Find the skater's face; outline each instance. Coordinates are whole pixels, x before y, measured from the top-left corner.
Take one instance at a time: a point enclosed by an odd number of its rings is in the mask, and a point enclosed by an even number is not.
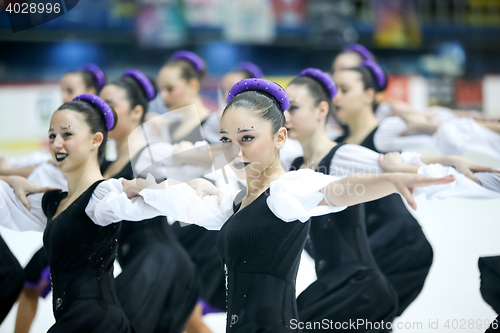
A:
[[[177,66],[167,65],[162,68],[159,73],[157,79],[158,88],[160,89],[160,93],[162,98],[169,110],[174,110],[193,104],[199,93],[199,82],[197,79],[193,78],[189,80],[184,79],[181,75],[181,68]]]
[[[283,127],[279,129],[277,133],[273,134],[271,122],[262,118],[257,114],[249,111],[242,107],[231,107],[225,110],[221,119],[220,130],[220,135],[224,154],[230,165],[237,175],[241,178],[256,178],[261,176],[279,157],[279,151],[283,146],[286,140],[286,129]]]
[[[63,99],[63,103],[69,102],[73,100],[77,96],[83,94],[95,94],[96,92],[93,87],[87,88],[84,81],[83,76],[79,73],[69,73],[65,75],[62,79],[60,84],[61,86]]]
[[[115,128],[109,132],[109,138],[118,139],[126,138],[136,127],[140,125],[143,110],[143,106],[137,105],[132,109],[130,100],[128,99],[126,90],[113,84],[108,84],[101,90],[100,97],[117,113],[117,123]]]
[[[48,133],[49,139],[49,149],[51,154],[55,160],[58,167],[62,172],[67,173],[86,165],[90,158],[95,159],[97,164],[97,155],[98,149],[103,141],[103,134],[99,132],[95,133],[91,133],[90,128],[84,118],[84,114],[70,110],[58,110],[52,116]]]
[[[311,96],[310,92],[306,85],[291,84],[286,90],[290,99],[290,106],[287,111],[285,111],[286,122],[285,126],[290,138],[300,141],[311,137],[320,126],[324,126],[329,109],[328,103],[322,101],[317,106],[316,104]]]
[[[341,53],[335,58],[333,63],[332,65],[332,69],[334,74],[341,71],[351,68],[354,68],[359,66],[363,59],[362,58],[358,53],[354,52],[347,52],[345,53]]]
[[[355,118],[364,110],[372,107],[375,96],[375,92],[372,88],[365,90],[361,73],[351,70],[345,70],[335,74],[335,82],[339,90],[333,100],[335,107],[336,116],[342,123],[346,123]]]

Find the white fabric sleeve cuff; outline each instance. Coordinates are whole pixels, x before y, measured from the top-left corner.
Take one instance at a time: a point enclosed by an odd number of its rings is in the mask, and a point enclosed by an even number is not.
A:
[[[313,171],[309,169],[301,169],[301,170],[289,172],[277,180],[272,182],[270,188],[270,194],[267,200],[268,208],[279,218],[286,222],[292,222],[296,220],[303,222],[308,221],[310,217],[324,215],[337,212],[345,209],[347,207],[339,207],[323,205],[318,206],[325,196],[319,191],[332,182],[338,180],[338,178]]]
[[[418,173],[429,176],[429,177],[438,178],[453,174],[456,180],[450,184],[434,185],[415,189],[414,194],[416,196],[424,193],[427,199],[443,199],[452,197],[454,198],[477,199],[489,199],[500,198],[500,191],[499,187],[490,189],[484,186],[482,186],[471,180],[462,174],[457,172],[455,168],[438,164],[429,164],[419,168]],[[498,174],[488,173],[483,173],[491,175],[487,177],[481,175],[480,177],[495,179],[500,185],[500,179]]]

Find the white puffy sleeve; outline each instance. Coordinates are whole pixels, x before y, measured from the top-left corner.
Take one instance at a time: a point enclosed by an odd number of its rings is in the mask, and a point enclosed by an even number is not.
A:
[[[28,177],[27,179],[32,182],[40,186],[46,186],[58,188],[64,190],[62,191],[67,191],[67,180],[64,174],[54,165],[50,163],[46,162],[46,163],[41,164],[36,168],[33,171]]]
[[[124,194],[121,179],[110,179],[99,184],[94,193],[86,209],[87,214],[95,224],[103,226],[124,220],[131,221],[140,221],[158,216],[171,216],[175,219],[182,222],[200,225],[210,230],[218,230],[233,213],[232,202],[233,196],[225,195],[220,206],[217,201],[217,196],[206,196],[202,199],[196,195],[196,191],[188,185],[184,183],[168,187],[168,189],[145,189],[140,192],[140,196],[130,199]]]
[[[374,137],[374,144],[377,150],[381,152],[392,152],[421,147],[435,147],[435,142],[433,136],[424,134],[405,136],[403,134],[407,127],[405,121],[399,117],[388,117],[381,121]]]
[[[444,155],[462,155],[465,150],[470,150],[500,159],[500,134],[493,131],[478,124],[471,118],[456,118],[443,123],[438,129],[434,135],[436,139],[437,146]]]
[[[15,194],[13,189],[5,181],[0,181],[0,225],[7,228],[18,231],[26,231],[30,230],[35,231],[44,231],[47,223],[47,218],[43,212],[41,205],[42,198],[44,193],[39,193],[28,195],[27,198],[31,208],[29,211],[24,207]]]
[[[374,173],[378,174],[383,172],[378,163],[379,154],[373,150],[354,144],[346,144],[338,148],[332,159],[330,166],[330,175],[339,178],[343,178],[352,174],[363,173]]]
[[[47,162],[50,158],[51,160],[51,155],[47,153],[36,152],[21,158],[17,158],[11,157],[9,161],[10,165],[15,168],[29,167],[38,165]]]
[[[393,112],[392,107],[389,103],[385,102],[380,102],[382,103],[379,103],[375,111],[375,117],[379,120],[385,119],[387,117],[391,116]]]
[[[482,186],[474,182],[462,174],[457,172],[455,168],[438,164],[431,164],[427,165],[421,162],[419,153],[405,152],[400,155],[404,163],[415,165],[419,166],[418,173],[435,178],[443,177],[451,174],[455,176],[456,181],[450,184],[437,185],[415,189],[415,195],[425,194],[428,199],[437,198],[441,199],[452,197],[474,199],[487,199],[500,197],[500,173],[475,173],[475,176],[481,181]],[[346,144],[338,149],[332,160],[330,171],[330,175],[341,178],[357,173],[383,173],[378,164],[378,158],[379,154],[366,148],[356,145]]]
[[[475,173],[475,176],[482,182],[482,186],[471,180],[462,174],[457,172],[455,168],[441,165],[442,164],[431,164],[420,167],[418,173],[436,178],[442,177],[453,174],[456,180],[452,183],[448,184],[436,185],[414,189],[414,197],[425,193],[426,199],[443,199],[452,197],[470,199],[489,199],[500,198],[500,174],[496,173]]]
[[[330,166],[330,175],[340,178],[343,178],[352,174],[362,173],[377,174],[383,173],[383,172],[378,163],[379,153],[358,145],[350,144],[345,144],[337,150],[332,159]],[[417,165],[419,166],[424,165],[420,160],[421,154],[412,152],[403,152],[401,156],[402,161],[407,164]]]
[[[162,212],[162,215],[168,215],[179,221],[191,224],[196,224],[210,230],[219,230],[233,213],[233,202],[237,192],[223,197],[221,204],[219,206],[217,196],[212,195],[204,196],[202,200],[196,193],[195,189],[184,183],[172,186],[165,190],[159,190],[145,189],[139,193],[144,198],[144,202]]]
[[[291,222],[298,220],[305,223],[311,216],[318,216],[341,211],[347,207],[338,207],[326,205],[319,205],[325,196],[319,191],[332,182],[338,180],[338,178],[320,173],[309,169],[300,169],[300,170],[288,172],[277,180],[271,182],[270,189],[270,194],[267,199],[267,204],[271,211],[279,218],[286,222]]]

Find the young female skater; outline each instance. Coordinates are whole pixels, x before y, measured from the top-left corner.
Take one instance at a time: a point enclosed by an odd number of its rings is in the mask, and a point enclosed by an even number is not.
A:
[[[187,51],[179,51],[174,54],[159,72],[157,79],[162,98],[169,109],[174,110],[193,105],[195,106],[198,117],[183,117],[181,121],[172,124],[169,128],[172,143],[187,141],[193,143],[204,140],[210,143],[218,142],[220,117],[218,113],[212,112],[203,104],[200,95],[201,83],[206,74],[206,67],[204,61],[194,53]],[[216,250],[216,241],[217,233],[194,225],[181,227],[179,222],[173,223],[173,229],[179,242],[186,250],[196,267],[196,273],[201,287],[200,296],[200,303],[186,327],[187,333],[202,332],[208,332],[208,328],[202,322],[201,315],[213,312],[222,312],[225,308],[225,298],[224,277],[221,263]]]
[[[46,193],[43,197],[39,195],[28,196],[30,211],[25,208],[6,184],[1,182],[0,209],[5,215],[2,225],[18,230],[44,230],[44,245],[48,255],[54,292],[53,303],[56,323],[48,332],[131,332],[132,328],[117,299],[112,272],[112,265],[115,258],[120,224],[116,223],[112,224],[108,218],[98,218],[99,212],[92,207],[109,191],[108,186],[114,180],[104,181],[97,162],[104,157],[104,146],[108,133],[116,124],[116,114],[102,99],[93,95],[79,95],[76,101],[63,104],[52,116],[49,134],[49,147],[61,171],[66,174],[68,181],[68,192],[54,191]],[[16,182],[11,178],[3,178],[10,183]]]
[[[382,97],[378,93],[375,98],[376,104],[373,109],[374,116],[380,123],[381,130],[376,143],[379,150],[384,152],[424,146],[435,146],[445,155],[461,155],[466,150],[471,150],[500,159],[500,127],[497,120],[489,121],[482,113],[471,111],[459,111],[441,107],[429,108],[423,112],[413,111],[407,107],[401,107],[402,102],[393,102],[389,103],[381,101]],[[360,67],[363,63],[365,67],[371,68],[378,74],[374,84],[379,86],[377,92],[383,91],[387,86],[387,79],[383,71],[374,61],[373,55],[360,44],[350,44],[334,60],[332,66],[335,78],[345,69]]]
[[[69,72],[62,77],[61,81],[61,85],[63,97],[63,104],[72,101],[77,96],[83,94],[91,94],[98,95],[99,93],[106,83],[106,79],[103,71],[95,64],[87,64],[78,70]]]
[[[195,106],[198,117],[183,117],[180,122],[172,124],[169,129],[172,143],[176,143],[183,140],[193,142],[205,140],[210,143],[218,141],[217,131],[220,120],[218,115],[210,111],[203,103],[200,95],[201,85],[202,81],[206,74],[206,66],[202,59],[197,55],[188,51],[178,51],[172,55],[168,62],[164,65],[158,74],[157,79],[162,98],[170,111],[177,110],[191,105]]]
[[[367,220],[367,229],[373,254],[381,270],[388,278],[398,293],[400,306],[399,315],[412,302],[419,293],[432,263],[432,249],[415,218],[409,213],[398,195],[393,195],[386,198],[366,204]],[[417,138],[406,137],[387,139],[384,125],[391,119],[386,119],[380,123],[373,114],[374,97],[376,92],[384,88],[383,73],[378,65],[367,60],[364,66],[338,72],[335,76],[339,90],[333,100],[336,110],[336,115],[339,120],[348,126],[349,132],[348,136],[338,138],[338,142],[358,144],[377,152],[400,150],[408,141],[417,142]],[[466,176],[479,182],[470,170],[461,170]]]
[[[349,44],[336,56],[332,64],[332,69],[333,73],[335,73],[349,68],[358,67],[361,62],[365,60],[369,60],[376,61],[373,55],[370,51],[360,44]]]
[[[364,205],[357,205],[339,213],[313,218],[310,233],[318,280],[298,296],[299,317],[304,321],[321,321],[324,317],[340,323],[361,319],[371,322],[392,321],[397,313],[397,296],[392,290],[373,259],[366,234]],[[293,169],[308,168],[327,174],[343,177],[353,173],[364,172],[380,173],[378,153],[353,145],[338,144],[330,140],[326,133],[326,120],[332,108],[332,100],[337,90],[333,81],[329,75],[317,69],[308,68],[289,83],[287,90],[292,105],[285,113],[287,120],[286,125],[290,138],[299,140],[303,147],[304,157],[297,158],[292,165]],[[444,162],[451,163],[462,170],[466,170],[474,166],[475,170],[494,171],[464,159],[454,157],[440,158],[419,157],[415,154],[404,154],[404,159],[408,161]],[[403,172],[416,172],[418,167],[400,164],[390,164],[392,170]]]
[[[165,217],[158,217],[139,224],[125,222],[122,227],[118,241],[118,259],[123,271],[116,279],[118,300],[137,332],[152,332],[156,330],[165,330],[169,332],[181,332],[197,300],[198,291],[194,277],[194,269],[188,256],[174,238]],[[148,146],[142,136],[142,132],[136,130],[143,122],[149,101],[157,94],[154,86],[144,74],[137,70],[127,70],[121,78],[104,87],[101,95],[118,115],[117,125],[108,133],[117,143],[117,158],[114,162],[104,161],[100,166],[105,178],[120,177],[131,179],[146,166],[153,163],[152,159],[171,154],[173,149],[171,145],[158,143]],[[164,172],[148,168],[147,170],[160,179],[165,179]],[[37,170],[33,173],[40,176],[36,183],[47,183],[42,170]],[[54,176],[65,182],[64,176],[60,173]]]
[[[397,189],[415,206],[408,189],[416,186],[449,182],[454,178],[434,179],[416,175],[401,174],[358,177],[347,177],[342,180],[307,170],[286,173],[279,163],[279,149],[285,144],[286,135],[284,112],[290,103],[284,90],[276,84],[265,80],[249,79],[237,83],[230,91],[227,106],[222,116],[220,132],[221,139],[227,150],[240,149],[240,153],[233,164],[234,168],[246,171],[247,193],[223,197],[220,205],[215,197],[200,199],[184,185],[172,186],[166,191],[162,190],[145,189],[134,182],[125,182],[124,189],[130,198],[139,192],[153,214],[169,214],[180,220],[201,225],[209,229],[220,229],[217,240],[217,247],[225,266],[227,294],[227,332],[297,332],[297,311],[295,299],[295,282],[300,256],[309,228],[309,216],[322,215],[342,210],[341,206],[357,204],[364,201],[376,199]],[[105,215],[113,220],[120,219],[119,207],[127,201],[123,196],[116,194],[102,201],[106,202]],[[346,189],[349,183],[353,186],[364,186],[365,192],[359,195],[340,193],[339,188]],[[337,196],[332,192],[337,187]],[[148,209],[142,208],[143,214]]]
[[[28,333],[37,311],[39,297],[45,298],[49,294],[51,287],[48,258],[43,247],[32,256],[24,270],[25,276],[25,284],[20,296],[15,328],[15,333]],[[78,70],[69,72],[64,75],[60,83],[62,91],[63,103],[69,102],[78,95],[83,94],[97,94],[104,87],[105,81],[105,76],[102,70],[96,64],[87,64]],[[15,168],[16,172],[9,173],[12,174],[29,177],[39,164],[46,161],[47,160],[31,161],[32,166],[23,168]],[[44,180],[44,185],[54,186],[58,185],[59,181],[54,183],[50,180]],[[30,180],[38,184],[36,174]],[[45,166],[44,168],[54,168],[51,166]],[[66,183],[65,178],[61,182]],[[60,175],[56,171],[55,175]]]
[[[199,289],[195,277],[195,270],[188,255],[177,241],[165,217],[161,216],[139,223],[124,221],[118,239],[118,261],[122,268],[122,272],[116,279],[116,284],[118,299],[128,318],[137,332],[182,332],[187,321],[197,302]],[[156,97],[156,90],[152,83],[142,72],[132,69],[125,72],[122,77],[103,88],[101,96],[117,114],[118,120],[115,128],[109,132],[109,137],[115,140],[117,149],[117,158],[114,162],[104,161],[101,165],[101,171],[105,179],[112,178],[132,179],[141,172],[139,168],[153,162],[149,158],[158,158],[159,150],[172,151],[171,145],[159,144],[148,145],[137,129],[144,121],[149,101]],[[166,175],[162,172],[156,172],[154,176],[164,181]]]
[[[120,224],[114,224],[104,227],[95,224],[85,213],[85,207],[102,178],[98,165],[98,160],[103,157],[107,133],[115,124],[115,118],[110,107],[94,95],[82,95],[80,101],[65,103],[52,116],[49,134],[49,148],[61,171],[67,175],[69,192],[52,191],[43,196],[29,196],[31,211],[24,208],[16,198],[12,198],[8,188],[2,187],[1,208],[5,215],[4,226],[25,230],[44,230],[44,246],[48,256],[54,293],[53,304],[56,323],[48,332],[102,332],[106,331],[131,332],[133,331],[116,298],[112,268],[116,250],[116,241]]]

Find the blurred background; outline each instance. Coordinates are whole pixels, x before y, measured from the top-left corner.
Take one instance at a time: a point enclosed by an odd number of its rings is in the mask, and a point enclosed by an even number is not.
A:
[[[101,67],[110,79],[117,77],[126,69],[134,67],[154,77],[172,53],[180,49],[190,50],[200,55],[208,64],[208,77],[204,82],[203,92],[205,103],[213,109],[218,108],[216,91],[220,77],[233,68],[241,61],[255,62],[268,77],[296,75],[302,68],[315,67],[329,72],[335,55],[346,45],[357,41],[372,51],[381,65],[391,76],[391,82],[386,94],[421,109],[432,104],[461,109],[477,109],[493,115],[500,113],[500,102],[495,97],[495,91],[500,88],[498,55],[500,50],[500,0],[81,0],[75,8],[58,18],[29,30],[13,33],[0,0],[0,92],[2,117],[20,119],[5,110],[14,98],[19,106],[18,95],[11,90],[14,86],[18,92],[29,86],[42,93],[23,98],[30,103],[22,108],[35,108],[35,116],[45,124],[52,111],[59,105],[60,98],[47,93],[50,83],[56,84],[65,73],[88,63],[94,63]],[[5,141],[16,141],[15,148],[33,149],[38,133],[34,126],[31,137],[16,137],[15,133],[0,133],[0,150],[10,149]]]
[[[391,77],[386,97],[407,101],[416,108],[438,105],[459,109],[478,110],[493,116],[500,116],[500,0],[80,0],[75,8],[58,18],[29,30],[13,33],[2,0],[0,0],[0,156],[21,156],[44,148],[49,118],[61,102],[59,81],[66,72],[77,69],[87,63],[94,63],[103,69],[109,79],[113,79],[129,68],[136,68],[154,77],[161,67],[175,51],[182,49],[193,51],[202,57],[208,66],[208,77],[203,81],[204,103],[214,111],[221,111],[217,95],[220,78],[242,61],[250,61],[260,66],[266,76],[284,85],[303,68],[314,67],[330,72],[333,59],[343,47],[350,43],[361,43],[370,50]],[[420,200],[417,215],[435,250],[435,261],[424,291],[399,320],[405,322],[422,322],[424,328],[418,332],[435,331],[427,328],[429,320],[464,319],[493,319],[495,313],[480,297],[477,258],[482,255],[499,255],[500,249],[498,242],[500,207],[498,200],[478,203],[464,200],[448,200],[444,203]],[[2,235],[23,266],[41,243],[41,235],[34,233],[17,233],[1,229]],[[42,303],[32,332],[45,332],[53,321],[49,298]],[[313,262],[307,257],[302,264],[297,287],[298,293],[315,279]],[[223,332],[224,316],[208,318],[215,332]],[[0,332],[13,332],[14,309],[0,328]],[[473,155],[465,155],[494,167],[500,167],[499,161]],[[465,328],[459,332],[481,332],[485,330]],[[395,330],[412,332],[416,329]]]

